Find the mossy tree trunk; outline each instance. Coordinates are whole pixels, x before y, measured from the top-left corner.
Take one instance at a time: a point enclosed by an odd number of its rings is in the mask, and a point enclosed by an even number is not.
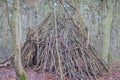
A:
[[[107,62],[108,64],[108,57],[110,45],[110,38],[111,28],[113,13],[113,4],[109,4],[108,0],[103,0],[101,4],[102,4],[102,8],[101,8],[104,14],[103,25],[102,29],[103,27],[103,38],[102,45],[101,58]]]
[[[26,74],[24,70],[23,69],[21,61],[21,54],[20,41],[20,36],[19,32],[20,34],[19,29],[19,0],[13,0],[13,16],[11,26],[13,33],[13,39],[15,43],[14,42],[14,47],[13,47],[15,55],[14,58],[14,64],[16,72],[17,77],[16,80],[27,80]]]

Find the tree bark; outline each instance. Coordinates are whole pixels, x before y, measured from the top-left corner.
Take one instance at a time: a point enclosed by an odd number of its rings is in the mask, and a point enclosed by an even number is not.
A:
[[[3,6],[2,13],[2,19],[1,23],[3,32],[3,46],[5,49],[6,45],[6,40],[7,32],[7,28],[5,22],[5,10],[6,6],[2,1]]]
[[[20,41],[19,27],[19,0],[13,0],[13,14],[12,25],[11,25],[13,33],[13,39],[15,43],[14,42],[14,47],[13,47],[15,55],[14,58],[14,64],[16,72],[17,77],[16,80],[27,80],[27,78],[24,70],[23,69],[21,61],[21,54]]]
[[[111,26],[113,14],[113,4],[109,5],[108,4],[107,0],[103,0],[105,1],[102,1],[101,5],[102,3],[102,9],[104,14],[105,12],[103,23],[103,28],[102,26],[103,30],[103,40],[102,45],[101,58],[107,62],[108,64],[108,57],[110,45],[110,40]]]

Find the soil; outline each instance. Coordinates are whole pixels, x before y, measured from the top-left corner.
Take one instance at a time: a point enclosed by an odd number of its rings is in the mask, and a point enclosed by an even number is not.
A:
[[[53,75],[55,74],[42,73],[31,71],[33,70],[28,68],[26,69],[25,70],[27,74],[28,80],[58,80],[58,76]],[[11,68],[1,68],[0,71],[0,80],[15,80],[16,76],[15,71],[15,69]]]
[[[27,74],[28,80],[60,80],[60,79],[57,75],[53,74],[39,72],[35,72],[30,68],[29,68],[25,69],[25,70]],[[0,68],[0,80],[15,80],[16,76],[15,71],[15,69],[11,67],[2,67],[4,68]],[[103,75],[105,76],[99,77],[98,76],[97,80],[120,80],[120,69],[118,67],[120,66],[116,66],[116,68],[114,63],[112,63],[113,65],[113,69],[114,71],[110,73]],[[69,80],[71,79],[65,78],[65,80]],[[118,62],[115,63],[118,64]]]

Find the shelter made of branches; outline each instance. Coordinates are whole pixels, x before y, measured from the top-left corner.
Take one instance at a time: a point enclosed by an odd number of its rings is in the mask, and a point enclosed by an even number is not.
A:
[[[77,21],[67,14],[67,13],[60,15],[56,13],[48,15],[48,17],[38,26],[33,28],[29,28],[29,29],[26,40],[23,47],[22,48],[22,60],[23,66],[27,66],[25,67],[31,66],[35,66],[34,70],[37,71],[53,73],[57,74],[61,76],[61,78],[66,77],[68,77],[72,79],[77,80],[83,79],[86,80],[87,78],[91,79],[95,79],[96,77],[101,76],[105,73],[108,72],[107,66],[98,56],[98,55],[95,50],[89,43],[89,38],[88,33],[86,30],[85,26],[83,26],[83,22]]]

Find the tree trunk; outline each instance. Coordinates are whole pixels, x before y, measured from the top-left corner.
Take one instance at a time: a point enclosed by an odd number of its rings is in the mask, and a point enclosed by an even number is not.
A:
[[[108,57],[110,45],[110,40],[111,26],[113,14],[113,4],[109,5],[108,4],[107,0],[105,0],[101,3],[102,5],[102,9],[104,14],[105,12],[103,23],[103,40],[102,45],[101,58],[107,62],[108,64]]]
[[[27,78],[24,70],[23,69],[21,61],[21,55],[20,42],[19,26],[19,0],[14,0],[13,3],[13,14],[12,25],[11,25],[13,33],[13,39],[15,43],[14,42],[14,47],[13,47],[15,55],[14,58],[14,64],[16,72],[17,77],[16,80],[27,80]]]
[[[6,45],[6,40],[7,32],[7,28],[5,24],[5,10],[6,6],[2,1],[3,6],[2,13],[2,19],[1,24],[3,32],[3,46],[5,49]]]

